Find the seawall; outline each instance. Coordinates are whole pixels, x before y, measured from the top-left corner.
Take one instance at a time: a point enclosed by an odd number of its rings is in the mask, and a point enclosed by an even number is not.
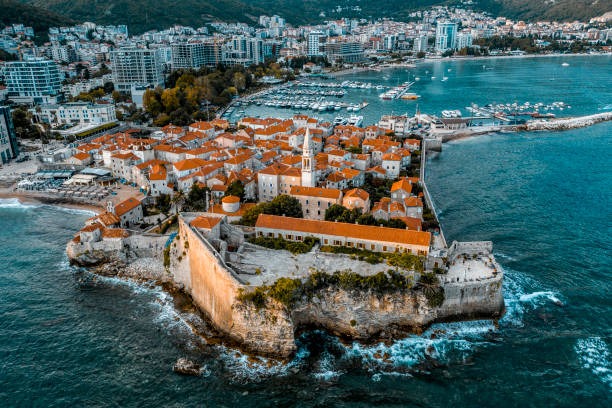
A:
[[[170,268],[175,279],[193,299],[196,304],[210,319],[217,329],[242,347],[252,352],[286,359],[296,351],[295,335],[304,328],[322,328],[342,338],[367,342],[402,337],[410,333],[420,332],[433,322],[467,319],[481,317],[495,318],[502,315],[504,307],[501,286],[503,276],[501,272],[493,276],[468,282],[460,281],[446,282],[441,277],[446,299],[440,307],[431,307],[422,291],[408,290],[382,294],[356,290],[348,291],[333,286],[318,291],[312,298],[299,300],[290,310],[278,302],[268,298],[265,308],[257,309],[253,304],[239,300],[239,293],[255,290],[235,273],[224,261],[220,253],[198,232],[190,227],[181,216],[179,220],[180,233],[172,244]]]

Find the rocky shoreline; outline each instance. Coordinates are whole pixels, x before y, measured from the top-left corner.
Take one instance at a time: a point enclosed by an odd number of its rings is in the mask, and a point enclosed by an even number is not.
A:
[[[66,248],[71,262],[89,268],[93,273],[144,283],[155,283],[180,301],[181,307],[201,316],[206,327],[192,327],[195,333],[203,334],[207,342],[220,342],[253,354],[288,362],[297,349],[296,339],[303,330],[321,329],[345,341],[356,341],[367,344],[404,338],[411,334],[419,334],[432,324],[437,322],[469,320],[482,317],[495,319],[503,315],[504,307],[501,285],[503,277],[501,270],[490,275],[483,259],[482,268],[486,273],[463,281],[465,265],[461,271],[451,271],[439,278],[444,292],[442,303],[432,304],[431,299],[417,286],[348,286],[341,284],[325,284],[310,295],[295,293],[296,301],[290,305],[271,297],[265,299],[263,304],[245,300],[242,294],[250,292],[256,288],[236,280],[234,271],[229,271],[221,256],[181,219],[179,233],[166,251],[158,251],[159,243],[168,241],[166,236],[153,237],[127,236],[122,244],[99,242],[86,244],[73,239]],[[472,266],[477,265],[476,254],[488,251],[480,245],[469,258]]]

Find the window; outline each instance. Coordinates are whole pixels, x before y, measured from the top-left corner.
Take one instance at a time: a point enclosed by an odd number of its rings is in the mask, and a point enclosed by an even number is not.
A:
[[[318,207],[322,206],[321,205],[321,203],[319,200],[318,202]]]
[[[340,245],[342,244],[341,241],[337,240],[334,240],[333,243],[335,245]]]
[[[371,246],[371,250],[375,250],[375,246],[373,243]]]
[[[329,241],[327,240],[329,239],[324,239],[324,244],[326,244],[327,245]]]
[[[387,251],[387,246],[383,246],[382,250],[385,251]]]
[[[306,204],[308,205],[309,204],[309,200],[307,198],[306,200]]]

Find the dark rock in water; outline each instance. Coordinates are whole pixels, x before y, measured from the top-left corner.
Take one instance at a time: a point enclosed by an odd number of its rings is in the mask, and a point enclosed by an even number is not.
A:
[[[173,371],[178,374],[185,375],[195,376],[199,376],[201,372],[200,369],[200,365],[196,363],[185,358],[179,358],[173,367]]]

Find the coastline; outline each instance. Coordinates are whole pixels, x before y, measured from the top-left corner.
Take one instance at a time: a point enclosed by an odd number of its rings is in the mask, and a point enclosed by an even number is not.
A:
[[[325,74],[332,76],[340,76],[371,71],[375,72],[380,71],[394,69],[406,69],[415,68],[418,64],[444,61],[479,60],[515,59],[534,58],[570,57],[591,57],[604,56],[611,57],[612,53],[579,53],[557,54],[536,54],[514,55],[477,56],[457,56],[433,58],[429,57],[415,60],[407,64],[387,65],[377,65],[370,67],[347,68],[332,72],[326,72]]]
[[[17,192],[6,189],[0,189],[0,199],[17,199],[22,204],[26,205],[30,204],[37,205],[49,205],[69,209],[93,212],[93,213],[98,214],[102,213],[105,209],[101,206],[98,206],[91,204],[80,203],[72,200],[55,197],[52,197],[43,193],[33,193]]]

